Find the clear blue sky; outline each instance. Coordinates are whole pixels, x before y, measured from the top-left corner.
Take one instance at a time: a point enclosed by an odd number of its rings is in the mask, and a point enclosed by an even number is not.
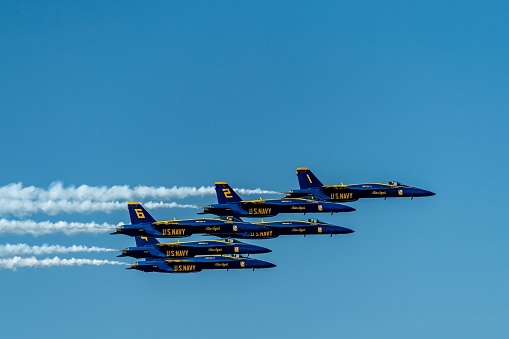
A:
[[[507,338],[509,334],[509,228],[507,224],[509,95],[509,5],[502,1],[390,1],[301,1],[139,2],[3,1],[0,5],[0,157],[0,186],[15,182],[44,187],[59,179],[67,185],[128,185],[199,186],[227,180],[232,186],[283,191],[298,187],[294,168],[307,165],[327,184],[395,180],[437,192],[434,198],[360,201],[350,204],[358,210],[347,215],[323,216],[326,221],[354,229],[355,234],[335,237],[290,237],[256,242],[274,251],[259,258],[279,265],[272,270],[215,272],[186,275],[144,274],[113,266],[1,270],[0,336],[7,338],[118,338],[132,338],[150,335],[188,338],[312,338]],[[1,235],[0,243],[95,245],[121,248],[132,244],[129,238],[116,236],[54,235],[41,237]],[[128,222],[128,212],[114,214],[31,216],[43,220]],[[195,210],[154,210],[155,218],[193,217]],[[112,260],[115,254],[105,253],[93,256]],[[199,203],[214,202],[213,196]]]

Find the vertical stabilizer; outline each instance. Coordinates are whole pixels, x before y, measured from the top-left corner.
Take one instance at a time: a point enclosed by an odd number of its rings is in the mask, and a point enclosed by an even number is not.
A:
[[[216,194],[217,194],[218,203],[222,204],[226,203],[237,202],[241,202],[242,200],[230,186],[225,182],[216,182],[215,185]]]
[[[297,174],[300,187],[300,189],[318,188],[323,186],[323,185],[317,177],[307,168],[297,168]]]
[[[128,202],[128,207],[130,216],[131,224],[151,223],[155,222],[155,219],[144,209],[140,203],[136,202]]]

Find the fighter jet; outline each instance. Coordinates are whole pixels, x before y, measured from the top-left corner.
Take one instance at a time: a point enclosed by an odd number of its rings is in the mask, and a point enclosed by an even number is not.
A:
[[[302,220],[262,222],[253,223],[265,227],[270,231],[256,232],[249,232],[249,238],[253,239],[257,238],[261,239],[274,238],[284,235],[302,235],[304,236],[312,234],[326,234],[333,235],[354,233],[354,231],[348,228],[334,225],[323,222],[317,219],[309,219],[306,221]],[[242,239],[242,235],[237,237]]]
[[[306,198],[313,196],[326,201],[335,202],[346,202],[355,201],[361,198],[376,198],[399,197],[422,197],[436,195],[433,192],[392,181],[387,183],[373,183],[351,184],[325,185],[307,168],[297,168],[297,173],[300,189],[286,192],[287,198]]]
[[[131,222],[131,224],[117,226],[116,231],[111,234],[124,234],[130,236],[139,236],[169,238],[177,238],[186,237],[195,234],[218,235],[225,237],[233,237],[240,235],[248,236],[250,232],[260,232],[269,231],[265,227],[241,221],[235,220],[231,217],[176,220],[157,221],[137,202],[129,202],[128,206]]]
[[[230,186],[225,182],[216,182],[215,187],[218,203],[206,206],[200,214],[214,214],[220,216],[257,217],[275,216],[279,213],[313,213],[328,212],[333,213],[354,211],[355,209],[351,207],[321,200],[321,199],[312,196],[304,198],[286,198],[278,199],[242,200]]]
[[[195,241],[185,242],[159,243],[155,237],[140,237],[135,237],[136,247],[130,247],[123,249],[118,257],[151,258],[189,258],[201,255],[213,255],[218,254],[222,255],[229,254],[255,254],[272,252],[271,250],[260,246],[247,244],[234,240],[227,241],[219,240]]]
[[[223,269],[227,270],[232,269],[254,269],[275,267],[277,265],[268,262],[252,258],[225,256],[203,256],[186,259],[173,259],[169,260],[153,259],[145,261],[134,262],[128,269],[134,269],[146,272],[177,273],[186,273],[199,272],[205,269]]]

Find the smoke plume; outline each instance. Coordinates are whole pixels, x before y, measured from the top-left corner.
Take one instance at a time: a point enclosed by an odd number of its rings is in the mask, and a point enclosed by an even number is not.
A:
[[[117,261],[94,259],[79,259],[77,258],[63,259],[56,256],[52,258],[38,259],[34,257],[23,258],[19,256],[15,256],[15,257],[3,259],[0,259],[0,269],[5,269],[16,270],[17,268],[28,267],[33,267],[41,268],[57,266],[76,266],[91,265],[95,266],[110,265],[126,265],[125,263]]]
[[[194,197],[202,197],[216,194],[214,186],[188,187],[180,187],[176,186],[170,187],[136,186],[132,188],[128,185],[102,186],[97,186],[81,185],[77,187],[73,186],[64,187],[61,182],[54,182],[46,189],[33,186],[29,186],[23,187],[23,183],[13,183],[0,187],[0,199],[55,201],[59,200],[98,201],[134,200],[155,199],[169,200],[167,199]],[[259,189],[234,188],[238,193],[247,195],[258,194],[277,194],[277,192]]]
[[[100,224],[93,222],[88,223],[59,221],[54,223],[49,221],[38,222],[31,220],[10,220],[2,218],[0,221],[0,234],[6,233],[17,234],[30,234],[34,236],[56,233],[63,233],[69,235],[80,233],[90,233],[99,234],[113,231],[116,225],[105,223]]]
[[[108,252],[115,251],[115,249],[105,248],[94,246],[89,247],[81,245],[73,245],[68,247],[59,245],[52,245],[44,244],[40,246],[32,246],[23,243],[13,244],[6,244],[0,245],[0,257],[14,256],[21,255],[29,255],[34,256],[41,255],[45,255],[57,253],[59,254],[68,253],[84,252],[88,253],[93,252]]]
[[[17,216],[24,216],[36,213],[42,213],[50,215],[55,215],[59,213],[71,213],[88,214],[98,212],[110,213],[115,211],[126,210],[127,206],[127,202],[113,201],[96,201],[86,200],[82,201],[74,200],[25,200],[0,198],[0,215],[11,214]],[[173,202],[168,203],[162,202],[147,202],[143,204],[147,209],[166,208],[199,208],[195,205],[189,204],[180,204]]]

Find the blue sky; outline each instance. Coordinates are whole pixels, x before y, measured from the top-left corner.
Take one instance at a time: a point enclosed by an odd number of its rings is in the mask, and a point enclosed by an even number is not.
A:
[[[307,338],[312,337],[383,338],[507,338],[508,332],[509,233],[506,215],[508,159],[509,7],[506,2],[436,1],[405,2],[345,1],[156,2],[2,2],[0,3],[0,117],[2,121],[0,187],[15,182],[43,187],[60,180],[66,185],[90,185],[209,186],[215,181],[228,181],[232,186],[284,191],[297,187],[295,167],[309,166],[325,184],[396,180],[438,193],[433,198],[358,201],[350,204],[358,210],[346,215],[318,216],[326,221],[354,229],[355,234],[335,237],[290,237],[256,242],[274,251],[258,258],[278,264],[272,270],[215,272],[186,275],[143,274],[114,266],[0,270],[2,337],[132,338],[150,334],[180,337]],[[43,236],[0,235],[0,243],[83,245],[121,248],[133,244],[129,237],[55,234]],[[115,213],[32,215],[33,220],[127,223],[127,211]],[[195,209],[159,209],[151,212],[157,219],[194,217]],[[83,254],[75,257],[115,259],[114,253]],[[214,197],[181,200],[201,205],[213,202]]]

